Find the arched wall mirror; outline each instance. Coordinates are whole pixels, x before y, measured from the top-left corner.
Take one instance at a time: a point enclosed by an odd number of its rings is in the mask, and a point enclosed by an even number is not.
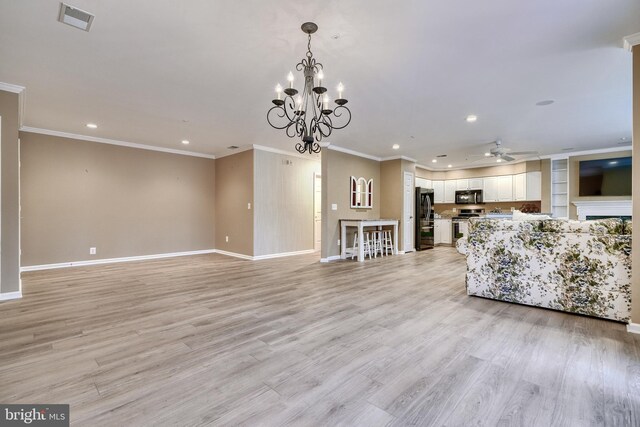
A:
[[[357,178],[351,175],[350,179],[351,201],[351,208],[362,209],[367,209],[372,208],[373,190],[373,179],[366,180],[364,177]]]

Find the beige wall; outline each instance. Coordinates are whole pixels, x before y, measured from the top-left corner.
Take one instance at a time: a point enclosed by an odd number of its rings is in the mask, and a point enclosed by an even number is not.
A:
[[[381,194],[380,207],[380,217],[387,219],[396,219],[400,220],[399,226],[398,247],[399,250],[405,250],[402,244],[403,194],[403,175],[402,160],[399,159],[380,162],[380,190]]]
[[[29,133],[21,132],[22,240],[22,265],[27,266],[88,260],[214,249],[214,160]],[[89,247],[97,247],[97,255],[89,255]]]
[[[640,45],[636,45],[633,49],[633,150],[640,153]],[[631,318],[633,323],[640,323],[640,267],[640,238],[636,235],[633,240],[632,255],[633,274],[632,287],[632,311]],[[640,216],[640,156],[634,156],[632,161],[633,187],[633,217],[637,223]]]
[[[254,256],[291,252],[314,249],[314,174],[320,174],[320,161],[258,150],[254,150]]]
[[[215,243],[216,249],[250,256],[254,256],[253,237],[253,229],[254,195],[253,191],[254,173],[253,150],[249,150],[215,160],[215,228],[216,232]],[[247,208],[250,202],[252,208]],[[224,238],[229,236],[229,242]]]
[[[0,153],[0,184],[0,203],[1,207],[0,220],[0,293],[19,292],[19,268],[20,264],[19,251],[20,240],[19,231],[19,164],[18,160],[19,152],[18,134],[19,122],[18,113],[19,109],[18,94],[0,91],[1,148]]]
[[[572,203],[576,201],[609,200],[628,200],[632,198],[628,196],[611,196],[579,197],[579,161],[604,159],[631,156],[633,151],[627,150],[618,152],[594,154],[581,156],[571,156],[568,161],[569,175],[569,199],[570,203],[569,210],[569,218],[573,219],[577,219],[577,207]]]
[[[381,199],[380,162],[324,148],[321,153],[323,189],[322,196],[322,246],[321,255],[323,259],[341,254],[338,242],[340,235],[339,219],[376,219],[380,218]],[[350,179],[352,175],[358,177],[373,178],[373,209],[350,209]],[[337,204],[337,211],[331,210],[331,204]]]

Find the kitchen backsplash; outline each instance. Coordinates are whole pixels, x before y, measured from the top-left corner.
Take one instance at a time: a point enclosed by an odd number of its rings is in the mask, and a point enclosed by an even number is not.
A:
[[[516,202],[491,202],[480,205],[464,205],[449,203],[435,203],[434,207],[435,213],[439,214],[446,211],[451,211],[455,208],[458,212],[461,209],[484,209],[486,214],[495,209],[499,209],[506,213],[511,212],[511,208],[520,209],[524,204],[537,206],[539,212],[541,208],[541,201],[518,201]]]

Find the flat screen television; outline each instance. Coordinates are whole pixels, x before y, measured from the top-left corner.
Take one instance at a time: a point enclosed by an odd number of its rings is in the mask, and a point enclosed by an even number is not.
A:
[[[598,196],[631,196],[632,182],[632,157],[622,157],[616,158],[582,161],[579,162],[579,197]]]

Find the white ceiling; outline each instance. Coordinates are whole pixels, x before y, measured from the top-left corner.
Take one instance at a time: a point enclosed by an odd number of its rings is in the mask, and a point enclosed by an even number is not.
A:
[[[69,3],[97,15],[89,34],[57,22],[59,2],[50,0],[0,0],[0,81],[27,87],[25,126],[212,154],[227,153],[226,146],[255,144],[291,150],[295,142],[269,126],[265,120],[276,83],[286,84],[286,75],[306,53],[306,36],[298,29],[304,21],[314,21],[320,26],[311,43],[315,57],[325,65],[325,84],[332,89],[342,80],[353,116],[350,126],[331,135],[328,143],[380,157],[406,155],[432,167],[431,159],[438,154],[449,154],[447,162],[457,167],[470,166],[470,155],[487,152],[487,143],[499,137],[513,151],[537,150],[542,154],[558,153],[567,148],[578,150],[615,147],[631,136],[631,54],[622,48],[623,37],[640,31],[640,0],[538,0],[534,1],[490,0],[463,3],[452,1],[325,0],[317,3],[297,0],[200,1],[134,0],[73,0]],[[469,113],[480,117],[474,125],[464,122]],[[555,99],[553,105],[538,107],[537,101]],[[87,121],[100,125],[95,131],[85,128]],[[184,139],[192,141],[187,148],[179,142]]]

